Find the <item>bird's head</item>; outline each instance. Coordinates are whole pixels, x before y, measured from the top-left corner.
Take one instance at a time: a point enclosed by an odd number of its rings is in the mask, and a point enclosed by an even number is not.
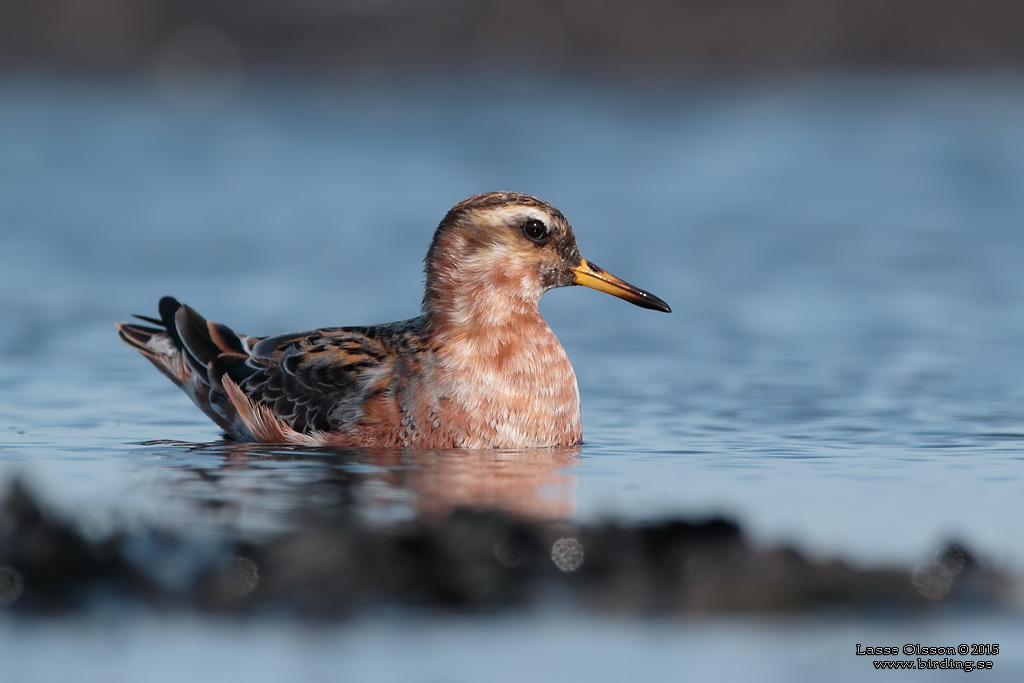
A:
[[[582,285],[608,293],[645,308],[670,312],[669,306],[659,298],[595,266],[581,256],[572,228],[561,212],[551,205],[529,195],[509,192],[491,192],[471,197],[454,206],[440,223],[426,258],[426,290],[423,308],[427,314],[443,309],[468,321],[534,310],[542,294],[552,288],[573,285]]]

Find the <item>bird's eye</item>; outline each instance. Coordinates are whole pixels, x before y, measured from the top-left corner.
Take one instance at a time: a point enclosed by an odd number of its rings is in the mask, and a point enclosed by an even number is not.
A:
[[[536,242],[543,242],[549,235],[548,227],[541,220],[535,219],[529,219],[522,224],[521,228],[524,234],[530,239]]]

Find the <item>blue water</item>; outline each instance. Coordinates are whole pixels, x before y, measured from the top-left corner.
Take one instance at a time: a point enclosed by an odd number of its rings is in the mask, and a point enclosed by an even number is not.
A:
[[[339,467],[359,480],[358,510],[370,525],[434,514],[467,502],[543,517],[633,521],[676,515],[733,515],[758,544],[790,543],[815,558],[909,568],[929,560],[944,541],[959,540],[987,563],[1016,575],[1024,568],[1024,539],[1019,532],[1024,436],[1024,84],[1020,77],[841,77],[763,82],[686,83],[643,88],[524,80],[467,87],[454,80],[383,86],[322,86],[258,80],[222,106],[182,107],[141,83],[9,80],[0,84],[0,479],[22,476],[51,504],[96,530],[145,520],[199,534],[257,535],[289,527],[293,507],[314,495],[326,471]],[[113,321],[154,310],[158,297],[169,293],[244,332],[263,335],[323,325],[385,322],[416,315],[421,294],[422,260],[434,226],[452,203],[490,188],[526,191],[552,202],[570,218],[585,257],[668,300],[672,315],[655,314],[581,287],[549,293],[541,308],[574,362],[583,400],[585,443],[579,458],[369,456],[340,464],[316,459],[244,458],[223,447],[195,448],[221,435],[170,383],[115,337]],[[835,646],[852,650],[854,641],[837,634]]]
[[[839,620],[832,617],[728,617],[641,621],[626,625],[615,619],[558,615],[475,618],[398,618],[384,615],[341,625],[254,622],[245,624],[180,617],[140,617],[130,625],[103,619],[71,620],[63,623],[27,622],[12,628],[0,620],[0,650],[17,647],[22,656],[5,669],[14,680],[65,681],[69,669],[81,683],[146,680],[157,683],[186,680],[204,683],[244,676],[247,681],[369,680],[398,683],[414,680],[519,682],[524,680],[615,681],[636,677],[638,671],[653,680],[720,680],[782,683],[823,680],[852,683],[870,680],[903,681],[1019,681],[1024,673],[1024,657],[1017,646],[1024,632],[1017,617],[901,620]],[[1004,639],[992,669],[968,674],[961,670],[875,671],[869,656],[856,656],[856,644],[957,646],[966,638],[988,643]],[[917,658],[883,656],[879,661]]]

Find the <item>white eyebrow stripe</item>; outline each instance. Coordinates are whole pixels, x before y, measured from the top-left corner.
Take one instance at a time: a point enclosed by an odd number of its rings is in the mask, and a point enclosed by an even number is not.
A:
[[[554,221],[553,217],[545,211],[537,207],[517,205],[519,206],[503,206],[496,209],[496,212],[509,221],[513,219],[521,220],[526,219],[534,219],[539,220],[550,227]]]

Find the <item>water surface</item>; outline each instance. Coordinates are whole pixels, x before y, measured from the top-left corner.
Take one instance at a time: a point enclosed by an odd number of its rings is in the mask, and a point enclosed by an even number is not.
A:
[[[99,532],[115,524],[153,522],[202,535],[262,535],[289,527],[294,506],[323,494],[322,480],[344,475],[357,483],[353,505],[369,525],[386,525],[469,504],[582,522],[725,514],[738,520],[759,544],[790,543],[813,557],[909,567],[928,560],[947,540],[960,540],[986,562],[1018,573],[1024,565],[1024,543],[1018,529],[1024,445],[1024,82],[1020,78],[847,77],[635,88],[527,81],[478,86],[471,96],[454,80],[373,89],[258,82],[221,108],[176,107],[142,84],[23,80],[0,83],[0,353],[0,480],[23,476],[49,503]],[[343,457],[247,457],[217,443],[221,435],[170,383],[115,338],[113,322],[136,312],[153,314],[158,297],[169,293],[246,333],[269,334],[324,325],[374,323],[410,317],[419,311],[422,259],[434,227],[452,203],[492,188],[528,191],[554,203],[570,218],[586,257],[667,300],[675,312],[660,315],[580,287],[548,293],[541,308],[574,362],[582,395],[586,444],[574,457],[354,453]]]

